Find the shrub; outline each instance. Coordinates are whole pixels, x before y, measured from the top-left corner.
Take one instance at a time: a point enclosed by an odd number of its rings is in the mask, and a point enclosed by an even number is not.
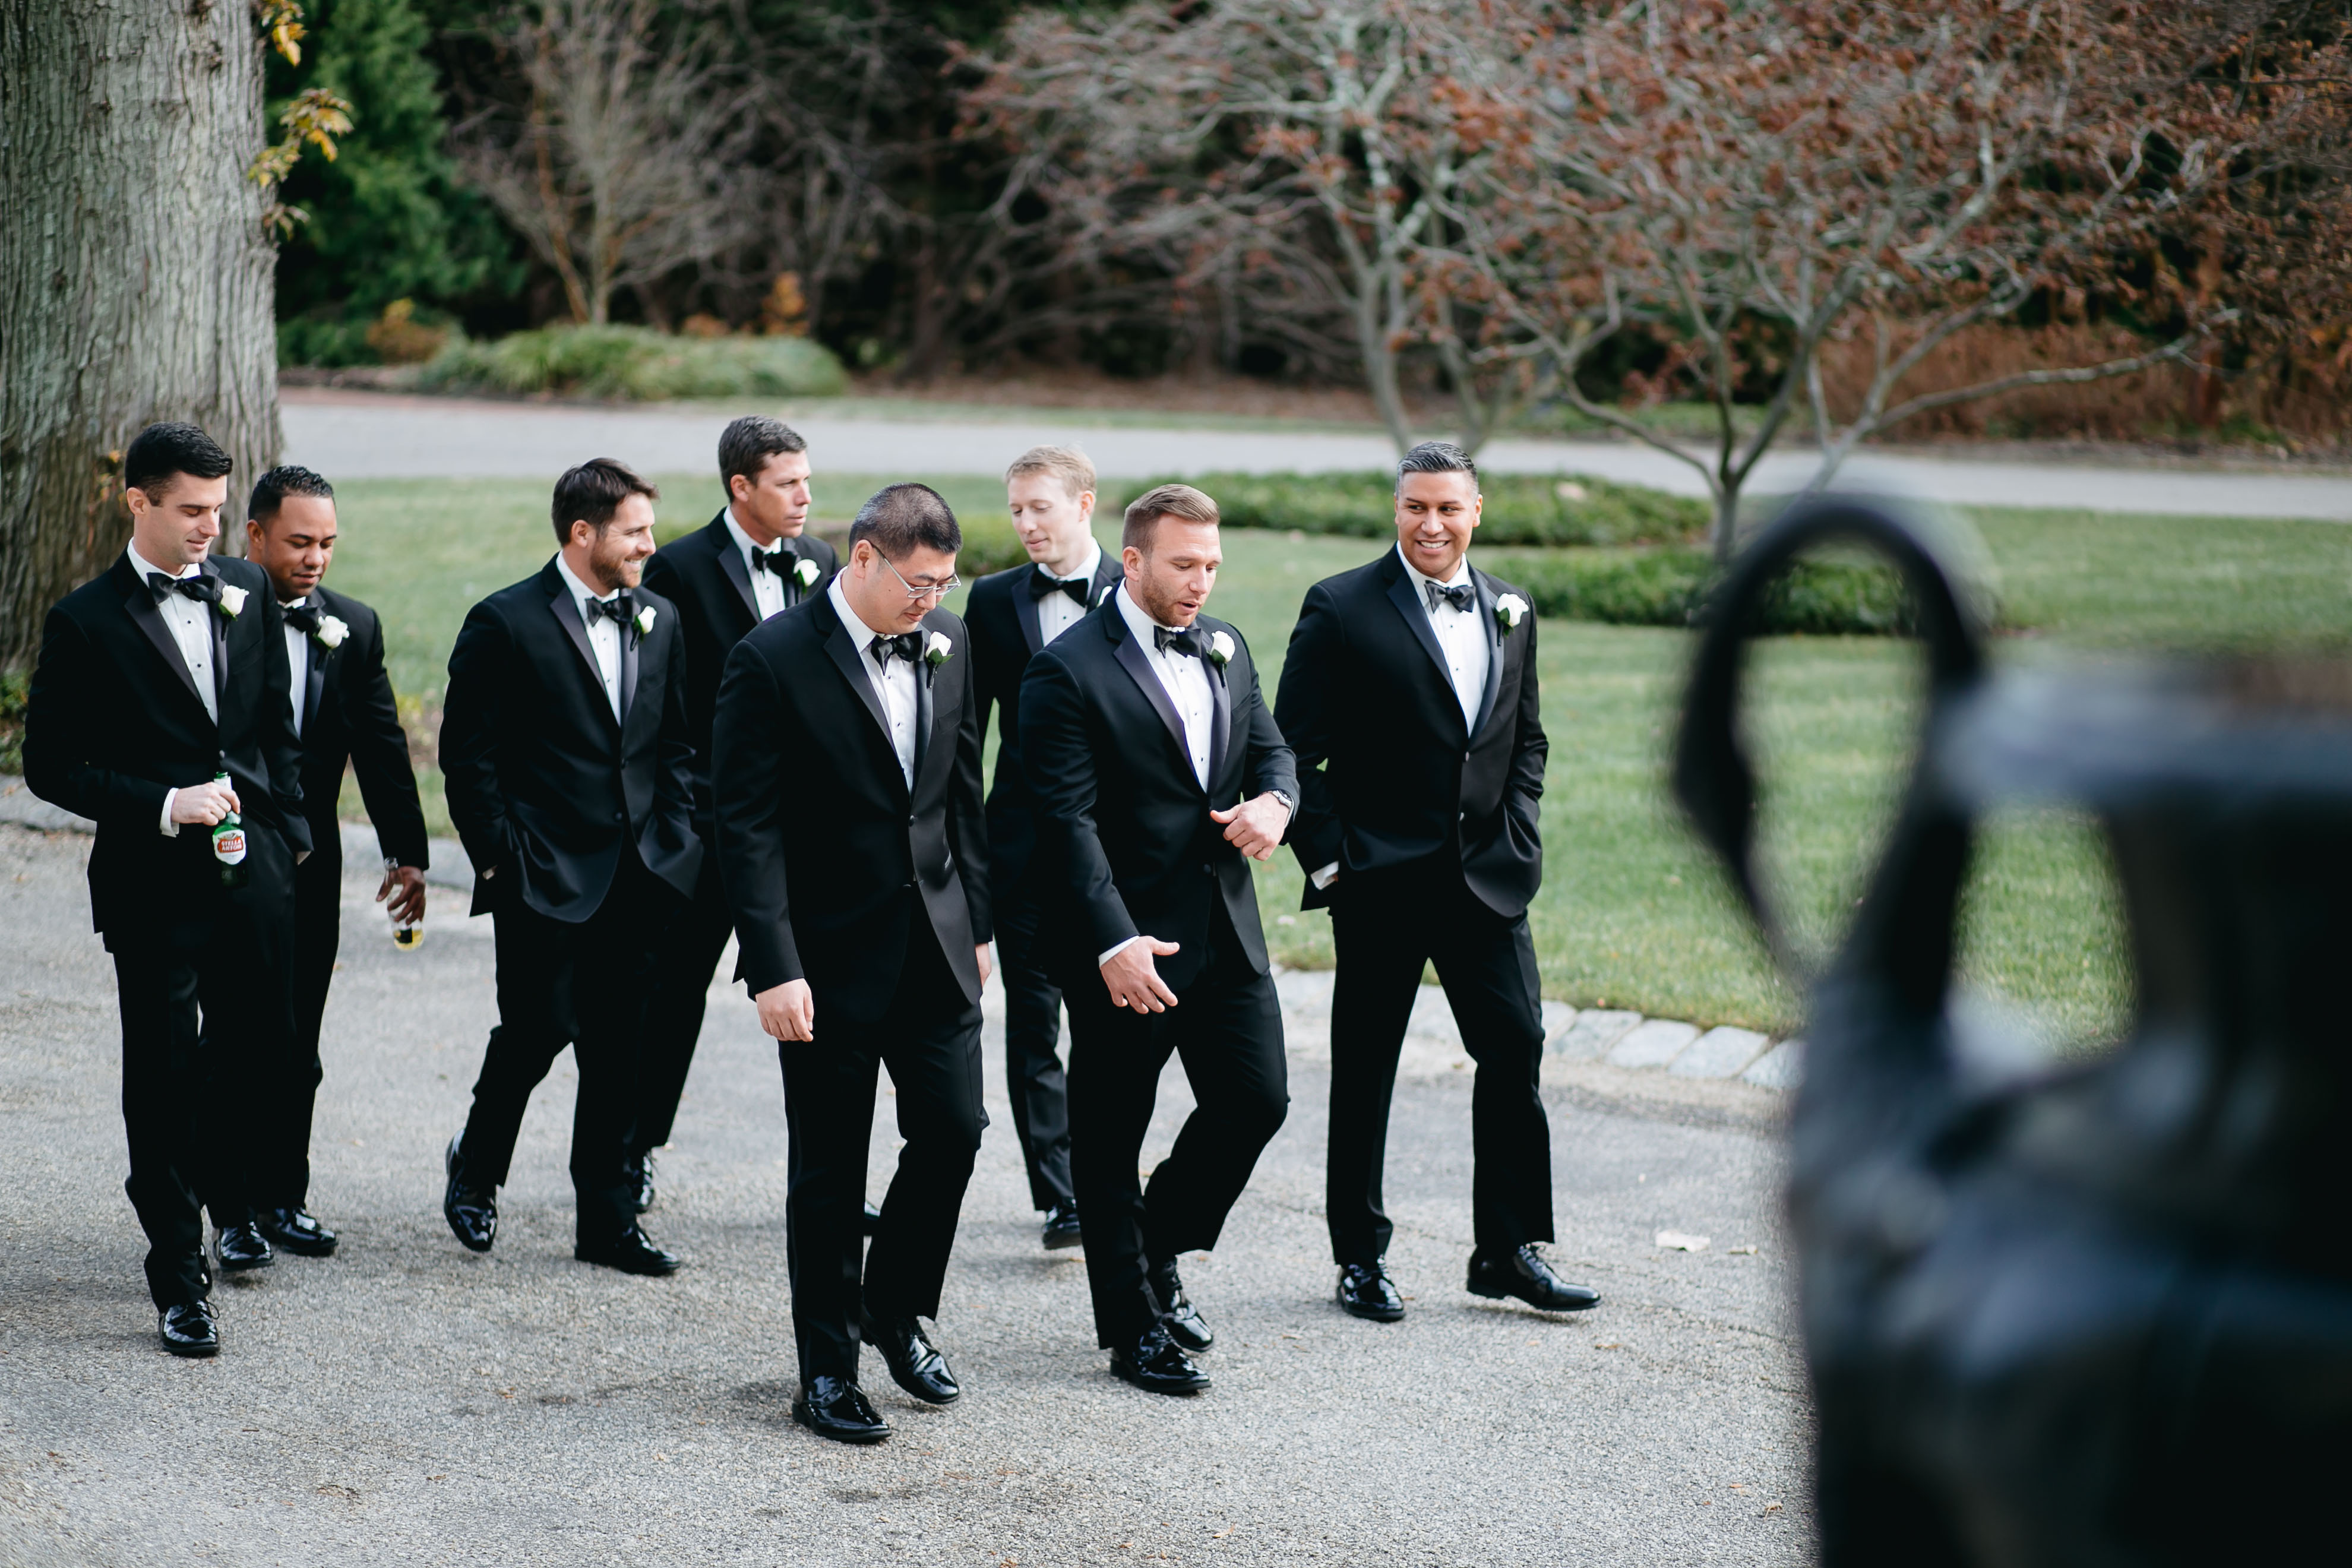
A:
[[[959,513],[958,521],[963,533],[963,545],[957,558],[957,574],[967,584],[985,574],[1026,563],[1030,558],[1008,514]]]
[[[553,327],[514,333],[493,342],[454,342],[420,374],[420,385],[438,389],[551,395],[636,401],[695,397],[828,395],[845,392],[847,383],[838,361],[821,345],[803,338],[771,337],[683,338],[633,326]]]
[[[1586,477],[1487,474],[1481,479],[1484,506],[1478,538],[1481,545],[1598,545],[1683,542],[1703,532],[1708,519],[1705,504],[1656,490]],[[1225,523],[1232,526],[1379,538],[1394,531],[1391,475],[1377,471],[1315,475],[1209,473],[1185,479],[1216,499]],[[1160,480],[1150,480],[1105,499],[1120,506]]]
[[[1685,626],[1702,622],[1715,579],[1712,558],[1699,550],[1669,549],[1650,551],[1568,550],[1486,561],[1487,569],[1523,586],[1538,616],[1624,625]],[[1886,567],[1811,559],[1800,561],[1778,581],[1764,601],[1759,630],[1767,634],[1894,635],[1909,630],[1907,609],[1898,579]]]

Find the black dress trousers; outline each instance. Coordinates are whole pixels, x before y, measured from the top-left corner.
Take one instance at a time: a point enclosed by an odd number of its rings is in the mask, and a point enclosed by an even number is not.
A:
[[[1063,995],[1044,965],[1038,945],[1040,909],[1032,898],[1017,895],[995,906],[993,920],[1003,984],[1006,996],[1005,1059],[1008,1095],[1034,1207],[1041,1212],[1074,1201],[1066,1075],[1058,1054]]]
[[[293,1022],[282,1060],[254,1079],[256,1098],[264,1110],[257,1129],[254,1204],[257,1208],[307,1207],[310,1171],[309,1155],[317,1092],[323,1076],[320,1047],[323,1015],[339,952],[342,861],[335,827],[330,824],[323,836],[314,828],[315,849],[294,872],[290,975]]]
[[[1474,1237],[1481,1249],[1503,1250],[1553,1238],[1549,1123],[1538,1089],[1543,1038],[1538,971],[1527,919],[1497,916],[1466,889],[1457,860],[1445,854],[1382,872],[1345,872],[1334,887],[1331,907],[1337,962],[1331,1016],[1332,1067],[1327,1163],[1327,1214],[1336,1263],[1369,1264],[1385,1255],[1392,1232],[1381,1195],[1385,1139],[1400,1052],[1425,963],[1433,963],[1475,1071],[1472,1105]]]
[[[705,854],[693,900],[678,909],[660,938],[646,1002],[635,1127],[629,1141],[632,1156],[640,1155],[668,1143],[706,1013],[709,989],[733,928],[733,917],[724,891],[716,853]],[[716,844],[715,837],[701,829],[704,844]]]
[[[815,1040],[778,1042],[789,1132],[787,1223],[788,1266],[801,1376],[857,1379],[860,1307],[880,1317],[936,1316],[960,1211],[987,1118],[982,1099],[981,1008],[968,1001],[919,910],[908,924],[906,964],[887,1012],[867,1024],[827,1017],[822,989],[815,989]],[[863,1242],[863,1210],[877,1069],[887,1063],[895,1091],[898,1132],[906,1140],[869,1248]]]
[[[634,1225],[636,1185],[628,1173],[628,1140],[637,1107],[639,1032],[657,933],[681,912],[685,902],[668,884],[649,872],[630,845],[604,900],[591,918],[578,924],[555,921],[528,907],[511,883],[499,889],[493,917],[499,1023],[491,1032],[461,1143],[468,1175],[487,1185],[505,1183],[527,1101],[567,1044],[574,1050],[578,1081],[570,1157],[579,1239],[593,1246],[604,1243]]]
[[[150,932],[110,934],[123,1044],[122,1104],[131,1164],[126,1190],[150,1244],[144,1267],[153,1301],[160,1309],[201,1300],[209,1294],[210,1277],[204,1255],[204,1211],[224,1228],[250,1218],[257,1177],[251,1108],[232,1103],[257,1077],[256,1065],[283,1059],[292,1027],[288,961],[292,922],[292,855],[274,829],[248,824],[247,886],[232,891],[205,885],[181,920]]]
[[[1165,1310],[1145,1282],[1150,1265],[1214,1245],[1263,1149],[1284,1121],[1289,1102],[1279,1003],[1272,977],[1252,971],[1220,903],[1212,921],[1211,957],[1178,994],[1178,1006],[1146,1016],[1114,1005],[1098,975],[1072,975],[1066,994],[1073,1026],[1069,1078],[1074,1173],[1098,1340],[1103,1348],[1130,1347]],[[1197,1102],[1167,1157],[1143,1185],[1137,1164],[1156,1103],[1160,1076],[1171,1053],[1180,1056]]]

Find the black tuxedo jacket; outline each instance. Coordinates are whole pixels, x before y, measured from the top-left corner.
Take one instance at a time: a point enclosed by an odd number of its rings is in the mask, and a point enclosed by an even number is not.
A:
[[[707,845],[713,843],[711,763],[713,719],[727,660],[735,644],[760,621],[749,568],[726,525],[724,508],[707,526],[661,547],[646,563],[644,584],[675,604],[685,636],[688,733],[695,752],[692,766],[696,828]],[[806,534],[779,542],[797,557],[814,562],[820,571],[816,583],[804,589],[788,584],[787,606],[821,595],[838,566],[836,552],[826,541]]]
[[[1257,973],[1268,967],[1249,863],[1207,814],[1273,789],[1297,797],[1293,755],[1264,703],[1247,645],[1229,624],[1201,616],[1203,633],[1224,632],[1235,650],[1222,670],[1206,659],[1214,701],[1207,791],[1197,782],[1174,708],[1128,628],[1115,596],[1031,659],[1021,689],[1020,733],[1037,828],[1035,886],[1043,907],[1041,939],[1056,967],[1075,981],[1094,971],[1098,953],[1139,933],[1180,943],[1180,952],[1155,961],[1159,973],[1173,987],[1188,984],[1207,959],[1213,900],[1222,900],[1234,932]]]
[[[209,611],[218,722],[207,713],[163,616],[125,553],[106,573],[71,592],[50,611],[30,692],[23,746],[26,782],[36,795],[98,824],[89,870],[95,929],[106,933],[110,950],[125,936],[170,939],[190,911],[213,907],[201,892],[218,882],[207,829],[187,826],[169,838],[159,828],[168,792],[229,773],[246,823],[274,830],[297,856],[312,847],[303,806],[299,748],[292,730],[283,625],[268,579],[259,567],[236,558],[207,561],[204,571],[247,594],[241,614]]]
[[[1036,567],[1025,564],[982,577],[971,585],[964,613],[972,643],[980,724],[984,737],[992,708],[1001,711],[998,752],[987,806],[992,887],[1000,905],[1020,887],[1034,846],[1034,827],[1019,735],[1021,679],[1030,659],[1044,645],[1036,598],[1028,590]],[[1119,560],[1111,551],[1104,550],[1088,589],[1088,606],[1097,606],[1124,576]]]
[[[471,609],[453,647],[439,743],[448,808],[478,875],[471,913],[489,911],[499,889],[483,874],[494,868],[528,907],[560,922],[581,923],[594,916],[614,879],[625,842],[633,842],[646,868],[690,899],[704,849],[692,828],[681,619],[668,600],[639,589],[636,597],[656,617],[649,633],[623,638],[624,723],[614,719],[577,605],[552,560],[537,575],[493,594]]]
[[[890,742],[870,658],[860,654],[827,595],[818,595],[754,627],[730,657],[715,721],[714,784],[721,875],[737,925],[740,977],[754,994],[797,978],[809,981],[820,1014],[871,1022],[887,1010],[902,971],[918,900],[970,1004],[982,994],[974,948],[992,938],[982,786],[982,737],[971,689],[973,665],[964,623],[941,607],[924,616],[921,632],[947,637],[953,649],[944,662],[918,668],[917,748],[911,792]]]
[[[407,743],[385,667],[382,625],[374,610],[359,601],[320,586],[310,595],[324,614],[341,619],[349,629],[344,642],[331,651],[311,637],[304,689],[292,695],[301,713],[302,791],[315,851],[340,859],[338,803],[347,760],[354,771],[382,852],[404,865],[425,868],[428,863],[425,826]]]
[[[1441,649],[1407,568],[1392,549],[1372,563],[1310,587],[1293,631],[1276,705],[1277,721],[1297,752],[1301,805],[1288,839],[1310,879],[1303,907],[1327,905],[1332,894],[1313,888],[1311,873],[1336,860],[1347,873],[1403,865],[1457,845],[1467,887],[1487,906],[1508,919],[1524,913],[1541,882],[1542,863],[1538,809],[1549,747],[1540,721],[1534,616],[1503,633],[1496,607],[1499,595],[1523,592],[1472,566],[1480,623],[1489,641],[1488,678],[1477,721],[1466,725]]]

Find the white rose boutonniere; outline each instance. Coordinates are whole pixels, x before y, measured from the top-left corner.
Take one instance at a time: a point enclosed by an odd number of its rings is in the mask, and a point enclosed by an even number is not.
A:
[[[220,591],[219,606],[225,616],[233,620],[240,615],[247,600],[248,593],[247,589],[232,584],[224,584]]]
[[[1498,598],[1496,605],[1496,616],[1502,634],[1507,636],[1522,623],[1530,612],[1529,605],[1517,594],[1507,594]]]
[[[640,637],[649,635],[656,622],[657,613],[652,605],[644,605],[637,609],[635,618],[635,625]]]
[[[814,587],[821,575],[821,569],[814,560],[803,556],[797,560],[793,571],[793,581],[803,590]]]
[[[1211,632],[1208,641],[1207,657],[1221,668],[1229,662],[1234,651],[1234,645],[1230,636],[1222,630]]]
[[[322,617],[312,637],[324,648],[331,651],[340,647],[349,636],[350,628],[341,618],[330,616]]]
[[[950,638],[943,634],[935,631],[928,634],[925,645],[924,657],[927,663],[934,669],[945,663],[953,654],[953,646]]]

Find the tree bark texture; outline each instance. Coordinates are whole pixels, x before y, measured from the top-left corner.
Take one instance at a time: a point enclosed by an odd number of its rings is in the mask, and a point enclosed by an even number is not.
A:
[[[47,609],[65,592],[100,571],[128,541],[129,516],[121,500],[120,456],[138,429],[157,419],[199,424],[234,458],[222,545],[236,549],[246,489],[279,452],[271,243],[264,226],[265,194],[246,174],[265,143],[262,45],[245,0],[0,0],[0,668],[30,663]]]

